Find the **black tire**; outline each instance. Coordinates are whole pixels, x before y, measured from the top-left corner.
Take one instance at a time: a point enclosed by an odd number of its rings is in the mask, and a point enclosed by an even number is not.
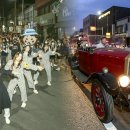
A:
[[[94,79],[92,83],[91,94],[92,102],[96,113],[100,121],[104,123],[110,123],[108,122],[112,121],[113,117],[113,110],[114,106],[113,99],[111,95],[107,93],[102,84],[99,80],[95,79]]]

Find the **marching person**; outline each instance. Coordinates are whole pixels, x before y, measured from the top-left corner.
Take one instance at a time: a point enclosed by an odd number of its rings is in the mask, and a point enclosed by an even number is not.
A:
[[[58,65],[56,69],[58,71],[62,70],[61,69],[62,57],[62,55],[58,56],[59,55],[56,55],[57,59],[57,63]],[[57,48],[56,52],[59,52],[57,53],[62,54],[62,49],[61,51],[62,45],[62,43],[59,39],[57,42]]]
[[[36,65],[37,65],[38,61],[37,60],[37,55],[36,55],[40,49],[39,46],[38,42],[37,44],[36,42],[31,49],[32,49],[31,54],[33,57],[33,64]],[[34,56],[34,54],[35,54],[35,55]]]
[[[56,41],[55,42],[53,38],[50,43],[50,50],[52,51],[56,51],[57,50],[57,46]],[[57,65],[55,63],[55,59],[56,59],[55,55],[51,55],[50,57],[51,65],[52,67],[56,67]]]
[[[6,88],[4,84],[3,85],[2,77],[0,74],[0,113],[1,115],[3,109],[4,111],[4,115],[6,124],[10,124],[10,118],[9,120],[10,114],[11,102]]]
[[[33,56],[31,55],[31,47],[28,45],[27,44],[24,48],[23,57],[23,61],[25,66],[29,67],[31,69],[24,69],[24,74],[27,80],[29,87],[30,88],[32,88],[34,93],[37,94],[38,94],[38,91],[36,90],[34,82],[32,77],[31,70],[37,71],[37,70],[41,71],[43,68],[41,66],[33,65],[33,58],[34,56],[35,58],[36,53],[33,53]]]
[[[54,51],[52,51],[50,50],[48,45],[44,45],[43,48],[43,50],[39,51],[39,57],[40,61],[39,59],[40,65],[44,67],[46,72],[48,81],[47,84],[49,86],[51,86],[52,77],[51,74],[51,68],[50,57],[51,55],[55,55],[56,54],[60,56],[60,54]],[[39,72],[35,74],[34,77],[35,81],[37,81],[39,74]]]
[[[22,60],[22,54],[18,52],[17,52],[14,57],[13,60],[9,60],[5,67],[5,70],[11,70],[13,75],[13,76],[8,85],[8,91],[11,102],[13,97],[14,91],[14,89],[16,88],[17,84],[19,88],[21,93],[21,99],[22,103],[21,107],[24,108],[26,107],[27,97],[26,87],[25,83],[24,72],[24,68]]]

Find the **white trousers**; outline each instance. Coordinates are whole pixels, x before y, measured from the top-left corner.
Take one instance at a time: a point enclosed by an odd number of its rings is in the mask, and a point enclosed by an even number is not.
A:
[[[23,76],[22,78],[18,80],[18,79],[15,78],[15,79],[10,80],[8,87],[8,90],[7,88],[11,102],[13,97],[15,87],[18,85],[19,88],[21,93],[21,100],[22,102],[26,102],[27,100],[27,92],[26,91],[25,80]]]
[[[48,81],[51,82],[52,81],[51,68],[50,62],[49,64],[45,64],[44,66],[46,73]],[[39,74],[40,74],[38,70],[34,75],[34,80],[38,80]]]
[[[4,116],[5,118],[9,118],[10,116],[10,108],[5,108],[4,111]]]
[[[33,80],[32,76],[31,71],[24,70],[24,74],[27,80],[29,88],[31,88],[35,89],[34,81]]]

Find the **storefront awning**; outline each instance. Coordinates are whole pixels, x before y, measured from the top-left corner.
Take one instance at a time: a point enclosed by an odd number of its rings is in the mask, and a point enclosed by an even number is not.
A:
[[[53,13],[49,13],[47,14],[38,16],[34,18],[34,22],[38,23],[39,24],[44,26],[52,24],[56,23],[55,22],[55,15]]]
[[[61,21],[57,23],[56,22],[56,27],[59,28],[67,28],[75,26],[74,25],[74,21]]]

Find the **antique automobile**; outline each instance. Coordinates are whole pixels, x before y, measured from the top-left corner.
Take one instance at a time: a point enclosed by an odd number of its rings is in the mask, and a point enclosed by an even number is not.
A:
[[[79,81],[84,84],[90,83],[91,85],[91,99],[96,113],[98,117],[101,121],[105,123],[109,123],[113,118],[113,112],[114,104],[116,104],[119,108],[127,110],[129,110],[130,106],[130,51],[125,49],[109,48],[102,48],[98,49],[93,47],[88,47],[85,49],[80,48],[77,53],[75,58],[71,58],[72,60],[70,61],[72,73],[73,77]]]

